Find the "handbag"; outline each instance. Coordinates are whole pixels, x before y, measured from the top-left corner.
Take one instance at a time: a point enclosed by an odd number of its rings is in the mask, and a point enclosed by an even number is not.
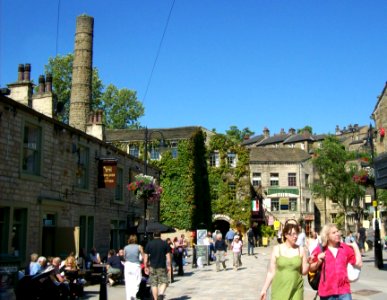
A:
[[[325,264],[323,261],[323,263],[317,270],[313,272],[309,271],[307,277],[309,284],[313,290],[318,290],[319,285],[321,276],[321,273],[323,273],[323,279],[325,282]],[[320,249],[323,251],[322,245],[319,242]]]
[[[358,280],[360,276],[361,269],[357,268],[358,267],[351,265],[353,264],[348,264],[347,266],[347,270],[348,278],[350,282],[354,282]]]

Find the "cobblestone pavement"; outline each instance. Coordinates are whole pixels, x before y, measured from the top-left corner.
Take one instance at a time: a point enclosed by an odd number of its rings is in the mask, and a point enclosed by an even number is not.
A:
[[[245,249],[242,258],[242,265],[238,271],[232,270],[232,253],[228,252],[227,269],[226,271],[215,272],[215,263],[211,263],[211,265],[193,269],[191,264],[185,266],[185,276],[175,276],[175,280],[168,288],[166,292],[166,300],[211,299],[221,300],[242,299],[259,299],[259,293],[261,289],[265,278],[270,256],[271,247],[266,248],[265,247],[255,248],[256,255],[252,256],[248,256]],[[366,299],[375,300],[387,300],[387,265],[384,270],[378,270],[374,265],[373,252],[368,252],[364,258],[364,264],[359,282],[352,283],[353,300],[362,300]],[[125,289],[124,284],[112,287],[108,287],[108,300],[121,300],[125,299]],[[85,287],[86,294],[84,299],[99,299],[99,285]],[[312,300],[316,294],[309,286],[307,282],[305,282],[304,300]],[[387,251],[382,254],[387,258]]]

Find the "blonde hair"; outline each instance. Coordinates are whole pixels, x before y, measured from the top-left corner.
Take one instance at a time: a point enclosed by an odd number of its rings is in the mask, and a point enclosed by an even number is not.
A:
[[[327,246],[329,237],[329,234],[332,228],[337,228],[336,224],[330,223],[325,225],[324,225],[322,229],[321,228],[320,237],[322,246],[325,247]]]

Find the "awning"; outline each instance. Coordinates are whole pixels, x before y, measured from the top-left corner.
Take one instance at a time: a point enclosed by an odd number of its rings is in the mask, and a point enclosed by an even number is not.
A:
[[[163,224],[156,221],[148,221],[147,224],[147,233],[159,232],[162,233],[171,232],[175,232],[175,229],[166,225]],[[140,221],[140,223],[137,228],[137,232],[140,233],[144,233],[144,222],[142,221]]]

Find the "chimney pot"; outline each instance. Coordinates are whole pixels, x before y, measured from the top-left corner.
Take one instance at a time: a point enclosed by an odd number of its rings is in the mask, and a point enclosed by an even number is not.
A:
[[[40,75],[39,78],[39,89],[38,91],[40,94],[45,92],[45,79],[44,75]]]
[[[31,65],[32,64],[25,64],[24,73],[24,81],[30,81]]]
[[[46,76],[46,84],[45,91],[48,92],[52,92],[52,75],[51,73],[47,73]]]
[[[19,82],[23,81],[24,77],[24,64],[19,64],[18,69],[18,82]]]

